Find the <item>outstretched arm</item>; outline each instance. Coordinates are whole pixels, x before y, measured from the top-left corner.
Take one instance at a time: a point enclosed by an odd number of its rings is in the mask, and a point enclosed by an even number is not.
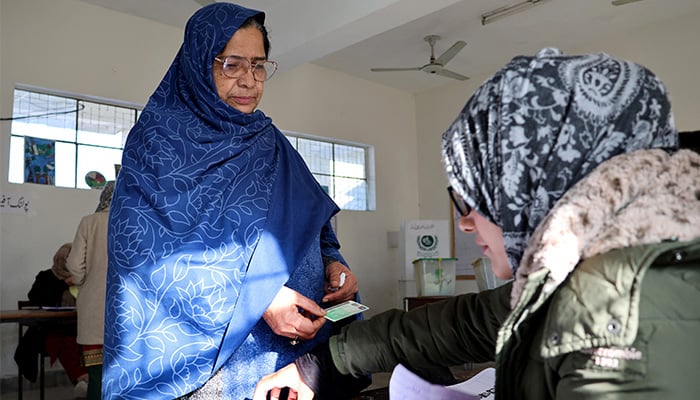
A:
[[[509,303],[511,283],[496,289],[475,294],[461,295],[447,301],[429,304],[407,312],[390,310],[363,321],[356,321],[343,328],[339,335],[332,336],[328,344],[321,344],[310,353],[298,358],[294,364],[263,378],[258,385],[255,400],[263,400],[266,393],[276,388],[289,387],[300,396],[306,396],[309,390],[315,393],[328,389],[328,382],[332,382],[336,376],[352,376],[359,377],[376,372],[389,372],[400,363],[427,379],[439,379],[438,374],[442,368],[466,362],[481,362],[493,360],[498,329],[510,311]],[[303,399],[312,397],[297,397]]]

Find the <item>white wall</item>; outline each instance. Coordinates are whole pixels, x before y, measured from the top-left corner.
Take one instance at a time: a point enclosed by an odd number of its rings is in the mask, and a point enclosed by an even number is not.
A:
[[[662,24],[656,24],[622,35],[591,44],[578,50],[582,52],[601,51],[642,64],[658,75],[669,91],[678,131],[694,131],[700,129],[700,115],[698,111],[700,104],[700,78],[698,74],[700,62],[700,26],[698,22],[700,12],[667,21]]]
[[[418,192],[416,159],[415,104],[412,95],[377,85],[313,65],[305,65],[275,77],[267,83],[261,107],[282,129],[374,145],[376,164],[377,209],[372,212],[342,212],[338,219],[338,232],[342,252],[360,279],[362,300],[372,308],[368,315],[396,306],[396,274],[398,263],[397,249],[387,247],[387,231],[398,231],[401,219],[416,219],[418,215]],[[21,83],[58,90],[144,104],[170,64],[181,42],[182,30],[85,4],[75,0],[3,0],[0,4],[0,55],[3,61],[0,79],[0,116],[11,116],[14,83]],[[31,200],[31,215],[0,213],[0,309],[14,308],[18,299],[25,298],[37,272],[50,266],[53,254],[60,244],[71,241],[81,216],[95,210],[99,194],[95,191],[64,189],[29,184],[19,185],[7,183],[7,164],[10,124],[3,121],[0,125],[0,194],[23,195]],[[17,340],[16,326],[4,323],[0,328],[0,377],[17,374],[12,358]]]
[[[627,34],[599,41],[577,49],[561,48],[567,54],[580,54],[592,52],[602,52],[640,63],[656,73],[665,84],[670,94],[677,127],[680,131],[692,131],[700,129],[700,114],[698,110],[700,103],[700,78],[697,73],[700,62],[700,26],[697,22],[700,16],[695,14],[646,27]],[[442,134],[454,120],[474,90],[492,75],[486,76],[472,76],[470,80],[437,90],[416,95],[416,121],[418,157],[419,213],[421,219],[442,218],[449,215],[449,202],[443,194],[447,183],[441,160],[440,147]],[[475,281],[457,281],[457,293],[476,291]],[[555,38],[550,46],[557,47]]]

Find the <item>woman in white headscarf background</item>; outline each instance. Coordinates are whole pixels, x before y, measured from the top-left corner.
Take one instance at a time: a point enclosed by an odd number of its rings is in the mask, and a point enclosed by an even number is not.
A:
[[[601,54],[567,56],[555,49],[544,49],[533,57],[517,56],[476,91],[442,138],[443,157],[461,230],[474,233],[499,278],[516,280],[497,289],[464,295],[407,312],[394,310],[349,325],[327,343],[258,383],[255,400],[263,399],[268,391],[290,386],[302,400],[323,392],[330,375],[390,371],[399,363],[418,373],[428,367],[457,365],[466,362],[496,361],[496,399],[692,399],[700,392],[700,382],[695,376],[699,364],[700,302],[700,155],[689,150],[677,150],[678,139],[666,90],[658,78],[640,65]]]
[[[89,379],[87,389],[87,400],[99,400],[101,396],[103,339],[104,335],[106,278],[108,258],[107,253],[107,235],[110,206],[115,185],[115,181],[108,181],[102,189],[97,207],[93,213],[83,217],[78,226],[66,264],[68,270],[72,276],[74,284],[78,287],[78,295],[76,301],[76,309],[78,316],[77,342],[82,346],[82,361],[88,372]]]

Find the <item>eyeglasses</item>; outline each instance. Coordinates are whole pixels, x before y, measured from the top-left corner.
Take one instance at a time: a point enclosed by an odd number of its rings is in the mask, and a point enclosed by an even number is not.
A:
[[[213,58],[216,61],[222,63],[223,74],[227,77],[237,79],[242,77],[251,70],[254,80],[259,82],[263,82],[271,78],[276,71],[278,66],[277,62],[269,60],[251,63],[248,59],[238,56],[230,55],[222,58],[218,57]]]
[[[472,207],[467,204],[458,193],[456,193],[452,187],[448,185],[447,190],[451,200],[457,212],[462,216],[467,216],[472,211]]]

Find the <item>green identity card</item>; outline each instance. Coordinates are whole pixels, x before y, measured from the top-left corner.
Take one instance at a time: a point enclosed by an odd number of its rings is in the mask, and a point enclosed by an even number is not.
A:
[[[369,309],[369,307],[354,301],[350,300],[340,304],[327,308],[325,318],[331,321],[335,322],[356,314],[360,313]]]

